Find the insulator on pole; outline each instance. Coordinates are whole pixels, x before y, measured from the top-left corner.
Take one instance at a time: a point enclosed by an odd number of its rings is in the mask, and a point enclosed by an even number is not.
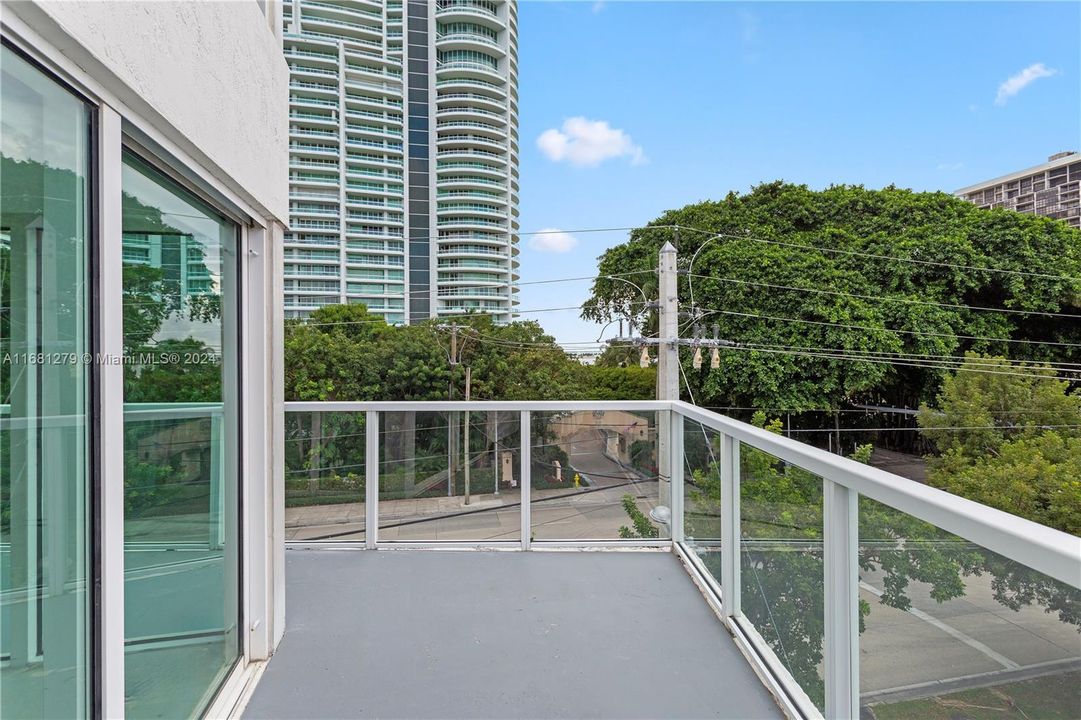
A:
[[[719,352],[718,348],[714,347],[711,352],[711,358],[710,365],[711,369],[718,369],[720,365],[719,356]]]
[[[702,352],[700,347],[696,347],[695,352],[693,358],[692,365],[694,369],[701,369],[703,362]]]
[[[640,359],[640,365],[643,369],[649,367],[651,363],[649,353],[647,347],[643,347],[641,352]]]

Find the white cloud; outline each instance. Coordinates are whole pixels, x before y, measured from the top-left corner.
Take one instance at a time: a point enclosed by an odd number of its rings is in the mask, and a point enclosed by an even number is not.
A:
[[[577,246],[578,242],[577,238],[570,234],[556,228],[546,228],[532,235],[529,241],[529,247],[539,252],[565,253]]]
[[[602,0],[598,0],[592,4],[592,14],[598,14],[604,10],[606,3]]]
[[[545,131],[537,138],[537,145],[547,158],[556,162],[567,161],[574,165],[593,167],[608,159],[622,157],[629,157],[631,163],[637,165],[647,162],[642,148],[634,143],[629,135],[622,130],[610,127],[607,121],[590,120],[580,116],[565,119],[561,130],[553,128]]]
[[[751,45],[756,43],[759,37],[760,25],[760,19],[758,15],[746,10],[740,10],[737,14],[739,22],[741,39],[744,45]]]
[[[1042,63],[1035,63],[1011,76],[999,86],[994,105],[1002,106],[1012,97],[1036,80],[1056,75],[1059,70],[1047,67]]]

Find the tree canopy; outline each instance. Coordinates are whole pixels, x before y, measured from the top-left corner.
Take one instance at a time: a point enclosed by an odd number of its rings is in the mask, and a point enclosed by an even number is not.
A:
[[[655,372],[652,368],[586,367],[567,355],[537,323],[529,320],[499,325],[488,316],[479,314],[455,318],[454,322],[466,327],[459,332],[459,362],[452,368],[449,353],[450,334],[437,320],[406,326],[388,326],[379,315],[370,314],[362,303],[321,307],[305,321],[288,321],[285,340],[285,387],[287,400],[446,400],[452,386],[455,399],[463,399],[465,366],[472,368],[472,399],[517,400],[648,399],[654,396]]]
[[[923,405],[918,419],[924,435],[933,442],[939,454],[929,458],[928,482],[945,490],[1067,532],[1081,535],[1081,395],[1069,393],[1068,383],[1057,380],[1046,366],[1011,363],[1003,358],[982,358],[970,354],[960,372],[946,378],[934,407]],[[974,371],[990,362],[999,374]]]
[[[700,403],[793,409],[834,408],[857,399],[913,407],[934,397],[947,370],[929,367],[928,358],[960,357],[969,350],[1018,360],[1079,361],[1081,353],[1081,233],[1059,221],[1002,210],[985,210],[946,194],[840,185],[816,192],[802,185],[774,182],[753,187],[752,191],[669,211],[600,257],[599,273],[583,315],[598,322],[631,315],[648,333],[655,332],[655,319],[643,309],[638,289],[609,277],[623,275],[655,299],[657,254],[665,241],[677,240],[680,259],[679,299],[681,312],[695,309],[708,337],[715,322],[722,338],[741,344],[741,348],[722,349],[719,370],[691,368],[688,353],[683,358],[689,383]],[[692,316],[680,319],[685,337],[694,329]]]

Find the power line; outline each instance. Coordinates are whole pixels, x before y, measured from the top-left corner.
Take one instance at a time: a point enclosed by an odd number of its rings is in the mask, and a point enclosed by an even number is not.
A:
[[[1068,347],[1081,347],[1080,344],[1054,341],[1002,338],[921,331],[906,330],[882,327],[838,323],[777,316],[763,315],[726,310],[703,308],[706,312],[702,317],[712,314],[720,314],[758,319],[764,319],[847,329],[894,333],[910,335],[951,338],[980,341],[1063,346]]]
[[[664,226],[665,227],[676,227],[680,229],[712,235],[714,237],[739,240],[748,240],[759,243],[789,247],[797,249],[839,254],[883,260],[973,271],[986,272],[1069,281],[1081,281],[1081,277],[981,266],[909,258],[833,248],[768,239],[747,235],[718,233],[682,225]]]
[[[1011,362],[984,357],[971,358],[944,354],[928,354],[884,351],[786,344],[751,341],[743,341],[738,344],[750,347],[775,347],[828,352],[839,352],[844,354],[883,358],[887,359],[893,357],[900,359],[931,362],[938,362],[981,367],[1011,367]],[[1032,365],[1035,371],[1046,367],[1052,370],[1060,370],[1068,372],[1076,372],[1081,370],[1081,363],[1063,362],[1055,363],[1049,362],[1019,361],[1023,364]]]
[[[629,271],[624,273],[562,278],[558,278],[511,283],[516,286],[547,284],[592,280],[600,278],[615,279],[619,280],[624,277],[646,273],[650,273],[654,271]],[[485,268],[470,268],[437,268],[442,272],[469,272],[484,271]],[[456,281],[452,280],[435,281],[437,282],[409,282],[410,285],[433,286]],[[492,285],[454,285],[455,289],[488,288]],[[430,294],[430,290],[415,290],[405,294],[419,293],[424,294]],[[489,281],[497,285],[506,284],[498,280]],[[347,281],[359,282],[365,279],[347,279]],[[372,281],[379,282],[378,278]]]
[[[873,351],[847,350],[843,348],[827,348],[765,343],[744,342],[731,345],[722,345],[720,349],[756,350],[838,360],[845,360],[953,371],[967,371],[1029,378],[1033,379],[1050,378],[1061,380],[1070,380],[1059,376],[1015,372],[1011,370],[998,370],[1013,366],[1000,362],[980,358],[975,360],[957,356],[942,356],[896,353],[881,353]],[[475,333],[477,342],[512,348],[541,347],[551,347],[548,343],[504,340]],[[1081,363],[1068,363],[1069,367],[1061,364],[1048,366],[1051,371],[1081,373]],[[635,347],[634,342],[619,343],[610,342],[609,347]],[[592,344],[581,340],[578,344]]]
[[[470,231],[483,233],[483,236],[473,237],[464,236],[460,237],[436,235],[420,237],[408,237],[404,235],[377,235],[373,237],[357,238],[359,240],[380,238],[384,241],[429,244],[433,241],[452,242],[466,242],[470,240],[486,240],[499,238],[526,237],[554,234],[586,234],[629,231],[644,229],[657,226],[626,226],[620,227],[539,230],[523,232],[499,229],[495,231],[484,230]],[[305,228],[292,228],[287,232],[329,236],[340,235],[335,239],[340,243],[341,228]],[[300,245],[310,246],[311,243],[290,242],[286,239],[285,244],[291,247]],[[346,221],[362,223],[365,219],[344,217]],[[370,235],[365,233],[357,233],[346,230],[345,235]],[[356,251],[364,251],[362,247]]]
[[[957,426],[935,427],[891,427],[841,428],[839,432],[888,432],[901,431],[908,432],[953,431],[1001,430],[1050,429],[1072,429],[1081,428],[1081,424],[1034,424],[1015,427],[1005,426]],[[786,431],[793,433],[834,433],[839,431],[835,428],[817,428],[801,429],[793,428]]]
[[[915,409],[897,408],[856,409],[852,408],[789,408],[742,406],[699,406],[705,409],[731,411],[757,411],[798,414],[815,412],[820,413],[843,413],[867,415],[884,414],[892,414],[911,415],[919,410]],[[981,409],[979,414],[1002,415],[1016,415],[1035,414],[1058,415],[1060,411],[1054,410],[1027,408],[1003,410],[998,411]],[[932,409],[933,413],[939,411]]]
[[[390,327],[395,327],[380,318],[370,320],[342,321],[319,323],[312,323],[301,320],[290,327],[317,327],[347,325],[380,324]],[[438,321],[461,318],[478,318],[487,316],[489,313],[478,312],[468,313],[443,314],[424,320]],[[580,310],[582,306],[569,306],[565,307],[520,310],[507,310],[511,312],[521,314],[528,314],[574,310]]]
[[[981,311],[1029,316],[1033,315],[1050,317],[1058,319],[1064,318],[1081,319],[1081,315],[1043,311],[1029,311],[1004,308],[997,308],[938,302],[894,297],[886,295],[876,296],[856,293],[764,283],[716,276],[688,274],[689,277],[713,280],[719,282],[761,287],[772,289],[795,291],[870,300],[895,302],[909,304],[975,311]]]
[[[719,349],[759,352],[817,358],[831,360],[845,360],[879,364],[914,367],[937,370],[975,372],[987,374],[1020,377],[1031,379],[1051,379],[1070,382],[1069,378],[1045,375],[1037,375],[1004,371],[986,370],[978,368],[967,368],[962,365],[951,367],[929,364],[921,362],[909,362],[899,359],[892,360],[854,356],[841,353],[805,352],[796,349],[777,349],[765,347],[752,347],[736,345],[728,345]]]

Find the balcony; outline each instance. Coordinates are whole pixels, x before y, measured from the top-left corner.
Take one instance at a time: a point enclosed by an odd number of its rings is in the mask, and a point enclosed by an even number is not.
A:
[[[840,718],[927,716],[928,707],[955,707],[1024,692],[1037,694],[1062,717],[1081,717],[1081,649],[1076,608],[1081,601],[1081,539],[682,402],[286,403],[285,429],[287,621],[284,638],[247,705],[248,718],[315,716]]]
[[[667,553],[508,554],[495,552],[427,553],[379,553],[315,551],[287,553],[288,626],[304,630],[287,633],[247,708],[246,718],[350,717],[473,718],[492,717],[713,717],[725,706],[730,718],[783,718],[679,564]],[[605,662],[598,662],[597,646],[605,648]],[[333,594],[326,591],[329,578],[335,578]],[[683,682],[702,691],[683,692]],[[642,617],[659,619],[643,628]],[[426,590],[439,587],[437,601]],[[671,682],[677,661],[679,683]]]

